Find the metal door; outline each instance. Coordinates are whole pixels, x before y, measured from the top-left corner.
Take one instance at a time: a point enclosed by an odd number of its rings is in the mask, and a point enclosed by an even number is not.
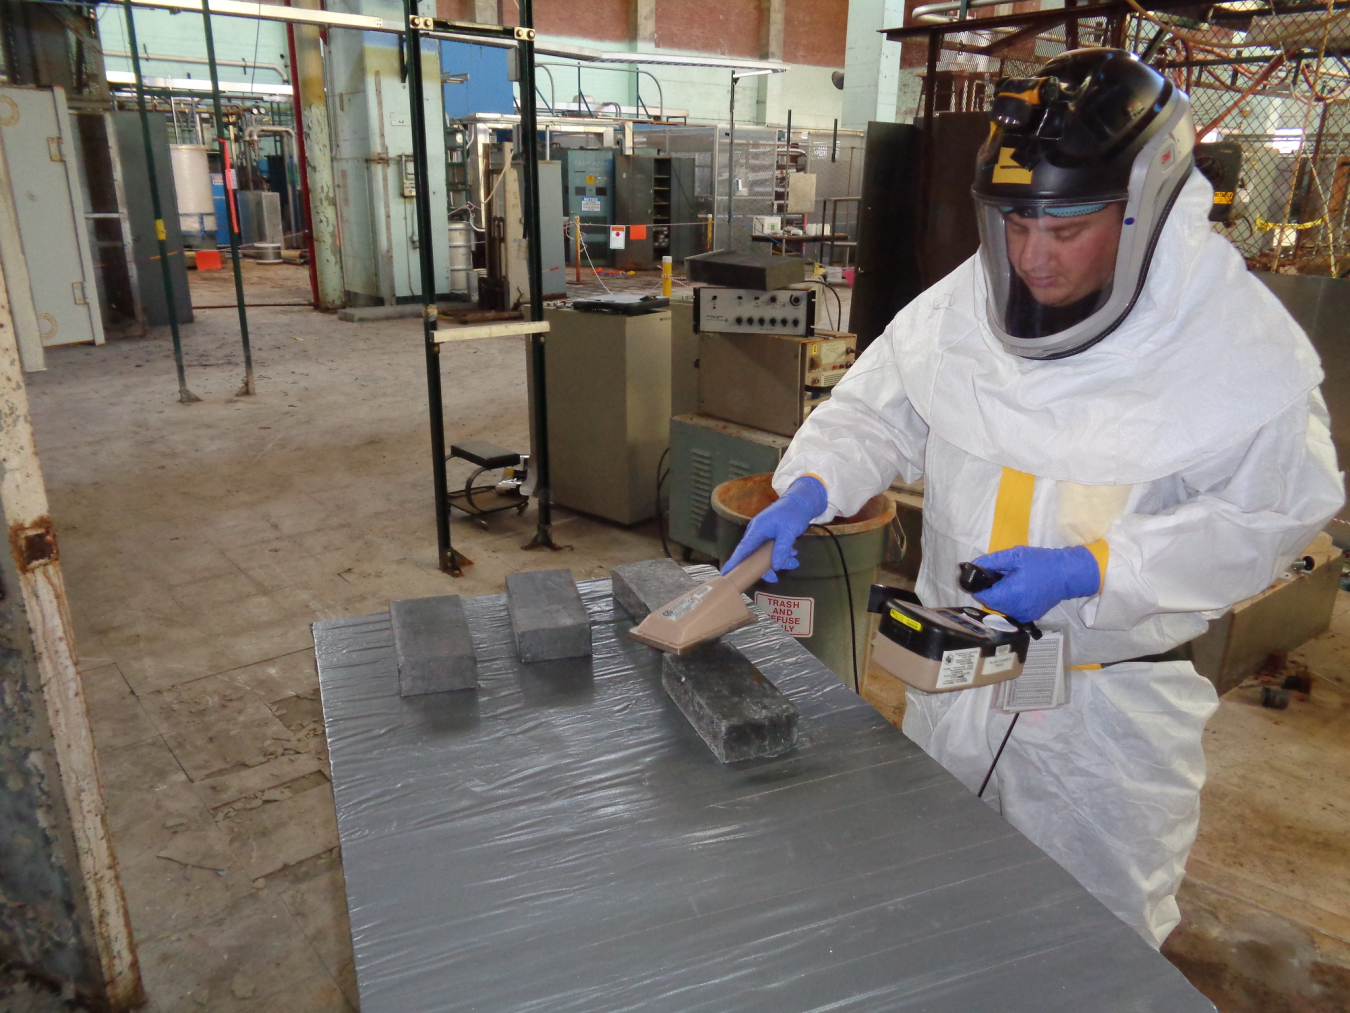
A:
[[[102,345],[104,338],[88,232],[85,219],[85,203],[77,162],[77,143],[68,115],[63,88],[1,87],[0,92],[0,131],[27,268],[43,346],[90,342]]]

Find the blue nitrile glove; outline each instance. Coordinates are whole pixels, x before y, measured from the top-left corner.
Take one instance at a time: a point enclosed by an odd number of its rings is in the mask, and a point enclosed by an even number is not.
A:
[[[794,569],[799,565],[793,543],[809,528],[813,519],[825,512],[828,504],[826,490],[820,479],[807,475],[795,480],[784,495],[752,518],[745,534],[721,572],[725,574],[766,542],[773,539],[772,569],[762,577],[768,583],[778,582],[775,571]]]
[[[1031,622],[1039,619],[1060,602],[1067,599],[1092,596],[1100,590],[1101,577],[1097,559],[1085,545],[1063,548],[1042,548],[1023,545],[982,556],[972,562],[982,567],[1005,575],[1002,580],[973,596],[987,608],[998,611],[1019,622]]]

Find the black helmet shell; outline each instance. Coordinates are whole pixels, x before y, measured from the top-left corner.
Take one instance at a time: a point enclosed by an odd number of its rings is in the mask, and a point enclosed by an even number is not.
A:
[[[1128,196],[1130,176],[1136,155],[1165,122],[1162,113],[1175,88],[1166,78],[1124,50],[1094,48],[1069,51],[1045,64],[1038,78],[1004,78],[996,84],[989,136],[979,154],[974,193],[992,199],[1070,203],[1122,200]]]

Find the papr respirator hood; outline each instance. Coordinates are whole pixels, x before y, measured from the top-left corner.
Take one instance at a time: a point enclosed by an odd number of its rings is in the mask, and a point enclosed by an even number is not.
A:
[[[1124,50],[1083,49],[1068,52],[1046,64],[1037,78],[1003,79],[996,86],[989,135],[979,155],[974,193],[981,238],[981,257],[988,284],[987,312],[991,328],[1009,351],[1026,358],[1051,359],[1077,354],[1110,334],[1130,312],[1143,286],[1157,239],[1172,205],[1191,171],[1194,130],[1188,98],[1165,78]]]

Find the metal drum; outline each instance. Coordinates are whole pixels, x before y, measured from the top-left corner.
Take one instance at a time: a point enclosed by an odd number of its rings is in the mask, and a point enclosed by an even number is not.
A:
[[[209,236],[214,246],[214,236],[217,227],[214,196],[208,162],[208,147],[203,145],[174,144],[169,146],[171,163],[181,229],[185,236],[198,237]]]
[[[475,242],[474,230],[470,223],[461,221],[449,221],[448,226],[449,238],[449,284],[451,292],[471,298],[476,297],[476,281],[473,268],[473,250]]]
[[[758,605],[851,687],[855,684],[855,657],[858,683],[866,671],[870,618],[867,608],[870,586],[885,552],[887,528],[895,517],[895,503],[884,492],[870,499],[857,515],[810,528],[797,543],[799,568],[780,572],[777,584],[758,582],[748,592]],[[772,474],[756,474],[723,482],[712,491],[711,504],[717,516],[718,560],[728,559],[752,517],[778,498],[771,485]]]

